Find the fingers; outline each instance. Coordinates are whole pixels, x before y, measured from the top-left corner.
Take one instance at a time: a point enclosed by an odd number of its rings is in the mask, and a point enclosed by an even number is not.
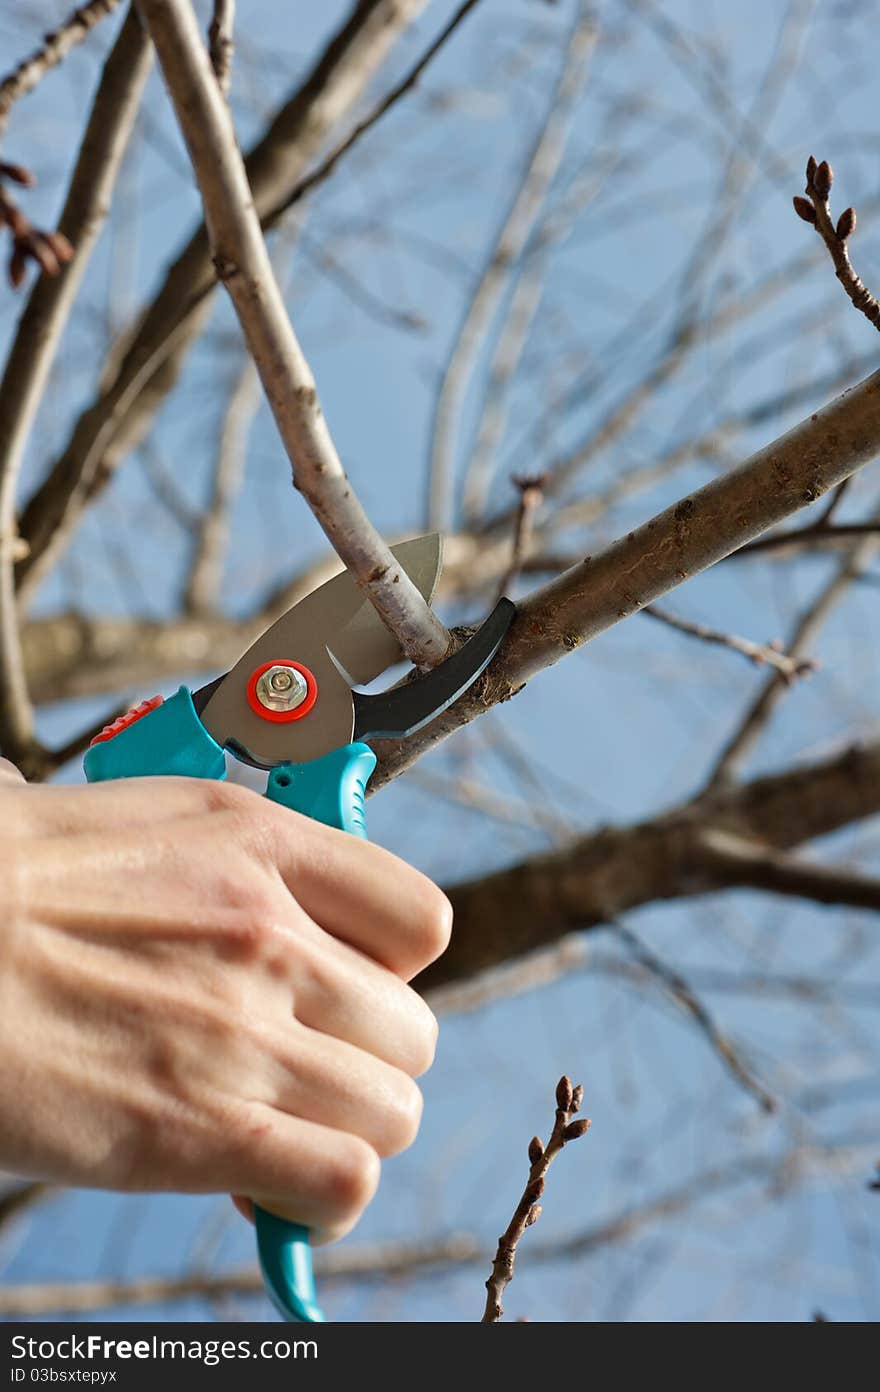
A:
[[[274,846],[279,873],[307,913],[330,933],[378,961],[407,981],[445,951],[451,931],[451,908],[445,895],[431,880],[384,849],[341,832],[298,818],[294,824],[282,808],[275,824]]]
[[[422,998],[394,974],[352,947],[322,934],[322,939],[307,948],[299,941],[296,965],[290,964],[294,980],[294,1012],[297,1019],[312,1030],[331,1035],[369,1053],[413,1077],[421,1076],[433,1063],[438,1031],[437,1020]]]
[[[0,784],[5,782],[19,784],[24,783],[23,776],[16,766],[7,759],[0,757]]]
[[[280,1111],[326,1126],[353,1133],[368,1143],[383,1159],[400,1152],[414,1142],[422,1115],[422,1095],[416,1083],[405,1072],[346,1042],[312,1030],[294,1021],[278,1050],[278,1058],[272,1102]]]
[[[313,1241],[319,1244],[337,1239],[351,1230],[376,1192],[381,1164],[376,1151],[360,1137],[306,1120],[289,1117],[261,1103],[249,1103],[229,1129],[238,1137],[229,1145],[215,1186],[249,1198],[276,1215],[308,1226]]]

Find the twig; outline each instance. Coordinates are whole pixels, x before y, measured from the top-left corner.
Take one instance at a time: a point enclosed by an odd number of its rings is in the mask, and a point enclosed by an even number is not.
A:
[[[732,554],[731,558],[746,557],[755,553],[799,548],[803,546],[818,546],[842,543],[860,537],[875,537],[880,535],[880,521],[874,522],[830,525],[818,523],[807,527],[776,532],[768,536],[756,539]]]
[[[47,231],[34,227],[2,184],[4,178],[29,188],[35,181],[30,171],[19,165],[0,162],[0,227],[7,227],[11,233],[12,245],[8,267],[8,278],[13,288],[17,290],[23,282],[28,261],[34,261],[48,277],[57,277],[62,269],[73,257],[73,248],[67,237],[59,231]]]
[[[788,684],[818,669],[814,659],[795,657],[785,652],[779,643],[760,644],[741,636],[718,631],[701,624],[685,620],[658,606],[652,605],[641,609],[642,613],[678,631],[708,643],[721,646],[743,655],[755,665],[773,667]]]
[[[98,22],[117,8],[120,0],[90,0],[90,2],[78,8],[56,29],[46,34],[42,45],[13,69],[0,83],[0,134],[2,134],[14,103],[33,90],[46,73],[61,63],[69,51],[85,39]]]
[[[546,1174],[552,1161],[568,1142],[582,1137],[591,1125],[588,1118],[573,1120],[583,1098],[583,1085],[573,1087],[569,1078],[563,1075],[557,1086],[555,1122],[546,1147],[536,1135],[527,1147],[530,1164],[528,1181],[509,1225],[500,1238],[490,1275],[486,1282],[487,1296],[482,1322],[499,1322],[503,1314],[502,1295],[513,1277],[517,1245],[525,1230],[537,1221],[542,1211],[539,1201],[544,1191]]]
[[[768,1114],[776,1110],[777,1101],[745,1063],[734,1044],[722,1033],[708,1009],[696,994],[690,983],[677,971],[660,958],[633,932],[619,920],[612,920],[610,926],[636,961],[664,986],[674,1000],[694,1022],[728,1071]]]
[[[210,59],[220,89],[224,96],[228,96],[231,79],[232,64],[234,52],[234,42],[235,0],[214,0],[212,18],[208,33]]]
[[[462,401],[479,346],[495,312],[511,271],[521,256],[560,165],[564,152],[571,118],[584,79],[587,61],[597,41],[598,31],[592,0],[581,0],[568,38],[562,67],[542,125],[529,156],[510,207],[495,238],[488,260],[458,326],[437,396],[431,430],[431,453],[426,514],[429,526],[449,526],[456,454],[456,429]]]
[[[303,494],[330,541],[409,658],[419,665],[433,666],[446,655],[452,639],[371,524],[342,467],[323,414],[312,374],[290,323],[267,252],[228,108],[217,86],[189,4],[184,0],[138,0],[139,8],[152,37],[201,190],[217,273],[229,291],[293,469],[294,484]]]
[[[338,163],[383,116],[410,90],[415,87],[423,72],[480,0],[463,0],[448,22],[410,70],[362,120],[357,123],[348,135],[334,147],[315,169],[297,182],[290,192],[271,206],[264,217],[263,224],[266,229],[271,228],[279,218],[313,189],[325,181],[332,173]]]
[[[864,540],[842,562],[833,576],[821,589],[797,620],[786,646],[790,657],[795,660],[814,642],[823,624],[876,552],[880,538],[877,533],[880,522],[879,516]],[[713,788],[731,780],[762,734],[789,686],[777,673],[771,673],[750,705],[717,759],[707,782],[707,787]]]
[[[810,155],[806,168],[806,198],[795,196],[793,204],[798,216],[815,227],[830,254],[837,277],[854,306],[865,316],[874,327],[880,330],[880,303],[864,284],[855,271],[849,258],[848,241],[856,227],[856,211],[851,207],[845,209],[835,224],[830,213],[829,198],[834,176],[832,168],[827,161],[818,162]]]
[[[544,476],[539,474],[528,476],[514,476],[512,480],[520,495],[520,501],[515,523],[510,562],[506,573],[502,578],[498,593],[499,598],[507,594],[519,574],[530,547],[535,514],[543,499]]]

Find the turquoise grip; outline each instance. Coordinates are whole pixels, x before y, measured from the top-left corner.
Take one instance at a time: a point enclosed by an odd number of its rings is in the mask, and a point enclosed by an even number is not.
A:
[[[366,838],[365,805],[366,784],[375,767],[376,757],[369,747],[361,743],[352,743],[303,765],[282,764],[273,769],[268,780],[266,796],[271,800],[329,826]],[[306,1322],[320,1322],[324,1317],[316,1302],[308,1230],[300,1225],[283,1220],[255,1205],[258,1250],[263,1277],[275,1306],[284,1319]]]
[[[87,781],[98,782],[119,778],[158,775],[177,775],[222,781],[226,776],[225,753],[204,727],[196,712],[189,689],[182,685],[175,694],[110,738],[93,745],[85,754],[84,767]]]

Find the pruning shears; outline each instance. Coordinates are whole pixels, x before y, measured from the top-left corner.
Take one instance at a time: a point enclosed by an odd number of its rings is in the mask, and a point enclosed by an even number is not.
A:
[[[148,775],[180,775],[221,780],[227,776],[226,753],[268,774],[266,797],[327,825],[366,838],[364,799],[377,760],[366,739],[410,736],[450,706],[479,677],[499,649],[516,610],[509,600],[502,598],[481,627],[457,652],[426,674],[376,694],[352,690],[377,678],[401,657],[399,645],[346,570],[295,604],[260,636],[231,670],[195,692],[182,685],[171,698],[152,697],[105,727],[85,754],[84,767],[89,782]],[[316,1299],[308,1230],[254,1205],[258,1252],[266,1288],[283,1319],[318,1323],[324,1318]],[[441,565],[440,537],[436,533],[401,543],[391,551],[427,601],[433,596]]]

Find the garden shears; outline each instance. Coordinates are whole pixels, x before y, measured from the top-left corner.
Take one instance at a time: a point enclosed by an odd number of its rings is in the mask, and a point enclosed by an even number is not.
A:
[[[352,689],[370,683],[401,658],[400,646],[346,570],[291,607],[254,642],[231,670],[195,692],[182,685],[171,698],[151,697],[104,728],[84,756],[85,775],[91,782],[134,776],[177,775],[223,780],[227,774],[226,753],[268,774],[266,797],[325,824],[365,838],[365,791],[377,760],[366,739],[412,735],[446,709],[480,676],[500,647],[516,609],[504,598],[464,646],[427,673],[376,694]],[[308,1230],[254,1205],[258,1252],[266,1288],[282,1318],[317,1323],[324,1318],[316,1299]],[[432,533],[394,546],[391,553],[429,602],[441,570],[440,537]]]

